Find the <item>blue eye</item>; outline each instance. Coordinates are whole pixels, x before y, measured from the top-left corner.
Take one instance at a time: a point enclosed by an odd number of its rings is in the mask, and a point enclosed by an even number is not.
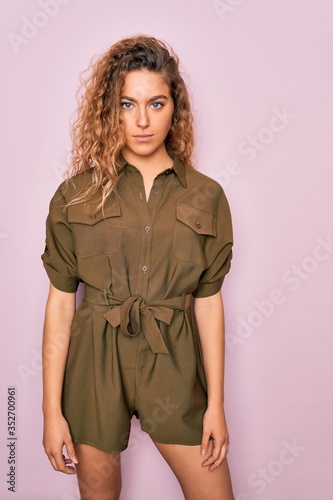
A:
[[[153,110],[154,109],[161,109],[159,108],[163,107],[163,103],[159,102],[156,102],[152,103]]]
[[[123,102],[121,103],[121,107],[123,107],[125,109],[131,109],[132,105],[132,103],[128,102]]]

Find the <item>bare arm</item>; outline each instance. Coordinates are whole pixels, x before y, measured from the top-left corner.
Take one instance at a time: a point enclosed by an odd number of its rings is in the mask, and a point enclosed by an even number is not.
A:
[[[196,298],[194,302],[194,311],[198,327],[200,340],[207,383],[208,404],[203,423],[202,454],[205,455],[207,451],[210,436],[213,436],[214,442],[214,449],[212,455],[203,461],[203,465],[210,466],[210,470],[212,470],[221,464],[227,453],[229,445],[229,438],[225,418],[223,405],[224,403],[224,367],[225,347],[224,324],[224,313],[221,293],[220,290],[217,294],[203,298]]]
[[[58,290],[51,283],[46,307],[43,340],[43,397],[44,431],[43,444],[47,455],[54,469],[67,473],[75,473],[74,468],[67,465],[72,462],[77,462],[72,441],[67,423],[62,414],[61,405],[62,390],[65,367],[68,351],[71,325],[75,311],[75,293],[68,293]],[[65,444],[69,459],[63,457],[62,449]]]

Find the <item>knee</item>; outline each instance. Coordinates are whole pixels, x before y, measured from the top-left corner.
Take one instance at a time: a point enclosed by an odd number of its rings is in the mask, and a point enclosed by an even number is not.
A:
[[[119,500],[121,492],[121,480],[118,476],[118,478],[112,478],[112,480],[105,480],[97,483],[89,481],[79,480],[80,500]]]
[[[76,468],[81,500],[119,500],[122,482],[121,477],[121,466],[119,454],[109,454],[100,451],[88,446],[82,445],[77,445],[77,452],[79,463]]]
[[[80,499],[83,500],[119,500],[120,498],[121,491],[121,487],[114,487],[111,489],[107,489],[103,491],[100,488],[99,491],[95,491],[88,494],[80,489]]]

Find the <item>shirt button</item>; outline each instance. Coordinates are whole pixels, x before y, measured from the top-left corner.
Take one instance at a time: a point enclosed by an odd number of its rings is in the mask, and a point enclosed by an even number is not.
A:
[[[90,216],[91,221],[92,220],[95,220],[96,219],[96,215],[94,214]]]
[[[201,227],[202,227],[199,221],[198,223],[197,221],[196,226],[199,230]]]
[[[147,272],[148,269],[146,265],[142,267],[142,270],[144,273]]]
[[[167,169],[166,171],[165,169],[165,174],[168,175],[171,173],[171,169]]]
[[[158,191],[154,191],[153,194],[153,196],[157,197],[159,194],[159,192]]]
[[[151,228],[149,227],[151,226],[146,225],[145,228],[144,228],[147,233],[149,232]]]

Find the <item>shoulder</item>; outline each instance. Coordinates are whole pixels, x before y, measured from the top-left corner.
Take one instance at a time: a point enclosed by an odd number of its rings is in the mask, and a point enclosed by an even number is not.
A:
[[[228,204],[226,196],[222,187],[217,181],[197,170],[189,166],[185,165],[186,179],[187,187],[185,197],[192,205],[204,210],[216,212],[218,206],[222,204],[227,206]]]
[[[67,179],[60,184],[51,200],[51,204],[63,202],[66,205],[71,201],[78,196],[82,195],[91,185],[92,181],[92,173],[93,169],[91,168],[75,175]]]

